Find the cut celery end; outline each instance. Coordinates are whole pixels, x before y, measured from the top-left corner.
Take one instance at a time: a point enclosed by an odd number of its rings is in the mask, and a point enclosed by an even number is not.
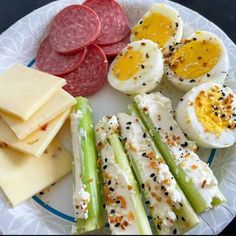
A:
[[[76,109],[80,113],[78,117],[79,123],[76,131],[80,133],[82,130],[84,135],[85,136],[81,137],[80,147],[82,155],[80,156],[81,174],[81,179],[86,191],[90,194],[90,201],[88,205],[88,219],[77,219],[77,233],[81,234],[90,231],[101,228],[105,225],[100,188],[101,190],[100,181],[98,176],[97,163],[97,156],[95,140],[95,136],[93,126],[93,120],[91,107],[89,102],[86,98],[80,97],[76,97],[77,102]]]
[[[198,216],[197,216],[192,207],[181,190],[177,184],[176,189],[176,191],[180,192],[182,196],[183,200],[182,205],[184,206],[179,209],[174,208],[173,210],[177,216],[178,218],[174,228],[176,228],[178,233],[179,234],[183,234],[188,231],[195,227],[199,222]],[[147,133],[147,137],[149,137],[152,145],[154,149],[158,154],[160,157],[159,153],[156,148],[154,143],[153,143],[151,138],[146,128],[142,122],[141,118],[138,113],[134,106],[132,104],[128,106],[128,108],[131,114],[138,118],[140,123],[142,126],[144,132]],[[138,167],[138,163],[136,163],[135,158],[132,158],[132,156],[129,156],[130,162],[131,162],[140,186],[141,186],[142,182],[141,178],[141,174],[139,171]],[[174,233],[170,229],[166,227],[159,230],[158,227],[156,229],[159,235],[160,234],[170,234]],[[142,191],[146,199],[147,193],[145,189],[140,188]],[[153,211],[150,210],[152,217],[154,217],[153,215]]]
[[[153,124],[149,118],[144,112],[140,112],[136,103],[131,103],[133,104],[129,105],[129,109],[134,110],[135,110],[137,114],[140,118],[141,119],[143,124],[147,129],[152,137],[158,149],[162,155],[165,161],[169,167],[176,180],[195,211],[198,214],[210,208],[212,206],[209,204],[205,201],[200,193],[191,180],[187,181],[186,181],[188,178],[185,172],[175,163],[175,159],[167,144],[163,142],[161,137],[157,131],[156,130]]]
[[[141,235],[148,235],[152,234],[151,228],[148,219],[142,202],[140,193],[135,179],[132,171],[129,165],[129,163],[127,157],[125,153],[122,145],[119,139],[119,135],[117,134],[113,134],[109,136],[109,140],[111,144],[114,149],[116,160],[118,164],[121,168],[127,175],[129,178],[131,185],[132,183],[132,188],[134,192],[134,194],[132,194],[132,201],[134,206],[138,224],[139,224],[139,231]]]

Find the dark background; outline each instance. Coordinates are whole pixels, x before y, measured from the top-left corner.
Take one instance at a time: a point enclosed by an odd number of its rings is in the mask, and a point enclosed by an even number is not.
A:
[[[173,0],[194,10],[195,10],[213,22],[226,32],[231,39],[236,43],[236,0]],[[52,2],[52,0],[0,0],[0,34],[19,19],[34,10],[48,3]],[[220,235],[236,235],[236,218],[230,224]]]

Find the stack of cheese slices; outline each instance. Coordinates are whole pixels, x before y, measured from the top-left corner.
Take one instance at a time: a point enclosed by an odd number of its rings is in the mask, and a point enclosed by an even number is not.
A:
[[[73,105],[76,103],[75,99],[61,88],[66,84],[64,79],[41,72],[24,66],[17,63],[0,76],[0,186],[9,200],[13,207],[49,186],[70,172],[72,159],[70,155],[55,137],[70,113]]]

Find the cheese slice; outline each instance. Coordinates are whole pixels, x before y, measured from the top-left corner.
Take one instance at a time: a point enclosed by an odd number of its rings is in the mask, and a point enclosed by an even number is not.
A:
[[[24,66],[19,64],[16,64],[0,76],[0,110],[6,112],[24,120],[27,120],[35,112],[47,101],[55,94],[57,90],[66,84],[66,82],[64,79]]]
[[[48,187],[66,175],[71,172],[72,164],[72,158],[71,156],[60,143],[57,139],[54,139],[48,147],[46,152],[39,159],[35,158],[31,155],[23,154],[14,150],[7,148],[0,147],[0,186],[13,207],[19,204],[28,199],[42,190]]]
[[[1,113],[0,111],[0,115],[3,119],[9,126],[12,129],[19,139],[23,139],[41,126],[42,126],[50,121],[63,112],[64,112],[70,108],[75,104],[76,104],[76,100],[68,93],[64,90],[60,89],[51,99],[36,112],[26,121],[23,121],[12,116],[6,113]]]
[[[67,111],[58,116],[54,119],[37,130],[22,140],[19,140],[15,134],[9,127],[4,120],[0,118],[0,141],[1,141],[6,144],[12,148],[25,153],[33,155],[37,157],[40,157],[57,133],[62,126],[66,119],[69,115],[71,110],[67,110]]]

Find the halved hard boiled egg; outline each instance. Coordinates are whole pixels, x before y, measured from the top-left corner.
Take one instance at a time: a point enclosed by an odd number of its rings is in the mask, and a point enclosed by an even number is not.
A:
[[[175,9],[169,6],[162,3],[163,4],[154,4],[149,10],[132,29],[131,41],[134,41],[143,39],[147,39],[151,40],[159,45],[159,47],[169,51],[169,47],[180,41],[182,37],[183,31],[183,22],[178,13]]]
[[[164,66],[162,53],[159,48],[157,44],[149,40],[140,40],[131,43],[126,46],[114,60],[110,66],[108,74],[108,80],[111,86],[120,91],[127,94],[135,94],[148,92],[152,90],[157,86],[161,79],[163,75],[164,71]]]
[[[200,147],[213,148],[222,148],[232,146],[236,140],[236,96],[229,87],[211,82],[209,83],[205,83],[190,90],[180,101],[176,110],[176,118],[183,131],[186,133],[189,138],[195,141]]]
[[[193,87],[206,82],[214,82],[218,83],[223,84],[228,72],[229,68],[229,63],[228,54],[226,49],[223,43],[217,36],[212,33],[205,31],[200,31],[194,33],[191,37],[174,46],[169,53],[165,54],[165,72],[168,78],[175,86],[184,91],[188,91]]]

